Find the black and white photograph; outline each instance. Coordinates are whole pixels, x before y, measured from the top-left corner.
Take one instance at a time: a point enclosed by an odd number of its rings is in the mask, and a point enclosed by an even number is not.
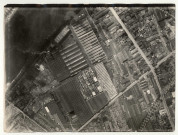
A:
[[[4,5],[4,34],[5,76],[4,99],[4,132],[11,133],[52,132],[175,132],[175,45],[175,12],[176,8],[175,4],[136,4],[131,4],[10,4]]]

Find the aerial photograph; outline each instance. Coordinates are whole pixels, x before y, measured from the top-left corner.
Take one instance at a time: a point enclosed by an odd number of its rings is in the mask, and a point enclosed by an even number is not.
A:
[[[4,6],[4,10],[5,60],[4,117],[4,132],[12,133],[35,132],[171,132],[175,131],[175,29],[175,4],[90,4],[86,5],[78,4],[35,4],[31,5],[25,4],[21,5],[19,4],[11,5]]]

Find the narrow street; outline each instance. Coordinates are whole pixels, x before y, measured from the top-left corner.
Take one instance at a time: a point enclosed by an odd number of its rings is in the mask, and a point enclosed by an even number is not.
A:
[[[162,35],[161,30],[156,19],[154,15],[153,15],[152,19],[153,17],[153,22],[155,25],[160,38],[163,46],[164,46],[164,49],[168,52],[170,51],[167,49],[167,45],[165,40],[164,39]],[[154,12],[154,11],[153,10],[153,12]]]
[[[154,78],[159,89],[160,95],[161,93],[161,98],[163,101],[164,108],[165,108],[170,122],[173,129],[174,131],[175,125],[174,127],[174,123],[171,117],[168,107],[166,103],[166,101],[164,97],[163,90],[162,92],[161,87],[160,85],[156,74],[154,70],[154,68],[151,64],[149,60],[148,60],[143,52],[140,48],[135,40],[124,24],[120,18],[117,14],[115,10],[111,7],[109,8],[112,13],[118,22],[120,24],[127,34],[129,38],[130,38],[134,45],[138,50],[138,51],[146,62],[147,64],[150,68],[152,73],[153,73],[154,77]]]
[[[140,48],[135,40],[123,23],[116,13],[113,8],[110,8],[111,11],[116,19],[121,25],[128,35],[131,40],[134,44],[134,45],[138,50],[141,55],[144,59],[148,65],[150,67],[151,71],[144,73],[141,77],[140,75],[139,79],[130,84],[125,90],[117,95],[111,100],[110,101],[104,108],[97,113],[81,127],[76,131],[80,131],[86,126],[94,119],[98,117],[104,110],[115,102],[115,100],[121,96],[136,84],[138,83],[140,79],[141,79],[145,76],[152,72],[156,81],[158,87],[161,94],[162,100],[163,98],[163,103],[166,110],[172,127],[174,128],[174,124],[170,115],[170,113],[167,106],[164,96],[159,83],[158,80],[157,75],[155,73],[154,68],[146,57],[142,50]],[[175,54],[175,50],[174,52],[169,53],[169,55],[168,55],[158,62],[157,66],[158,66],[166,60],[171,56]]]
[[[164,62],[169,58],[172,56],[176,57],[175,56],[175,51],[174,51],[170,53],[165,57],[159,61],[155,67],[156,68],[157,68]]]
[[[89,120],[81,127],[76,131],[80,131],[86,126],[93,120],[98,117],[101,113],[107,109],[107,107],[108,107],[113,104],[116,100],[117,99],[121,96],[136,84],[144,77],[148,75],[150,72],[150,71],[143,74],[143,75],[139,77],[139,79],[130,84],[125,90],[117,95],[112,99],[111,99],[107,105],[101,110],[99,110],[101,111],[97,113]]]
[[[57,42],[50,46],[56,51],[42,51],[38,57],[33,56],[32,59],[27,59],[27,61],[12,81],[5,84],[5,91],[10,93],[5,95],[5,101],[10,109],[16,111],[9,111],[6,109],[5,113],[9,113],[9,118],[13,127],[9,127],[10,130],[16,127],[18,122],[28,128],[32,131],[38,129],[43,132],[57,131],[70,132],[92,131],[97,132],[101,129],[110,131],[114,131],[112,127],[116,130],[121,131],[122,127],[126,123],[130,131],[139,131],[139,129],[144,129],[148,127],[150,121],[152,130],[155,126],[156,120],[150,119],[153,115],[148,109],[155,111],[161,117],[163,116],[161,111],[164,111],[164,115],[167,119],[161,118],[162,122],[160,129],[164,129],[168,125],[168,129],[175,130],[175,111],[174,96],[175,82],[175,55],[174,40],[170,41],[164,38],[161,30],[163,30],[159,22],[154,10],[147,8],[148,10],[143,9],[144,12],[131,10],[126,11],[112,6],[97,10],[88,10],[87,7],[82,9],[82,14],[77,14],[81,20],[77,22],[72,21],[66,24],[69,28],[70,32],[65,38],[58,43],[60,47],[58,48]],[[152,27],[147,31],[144,19],[145,15],[150,20]],[[147,38],[149,42],[159,42],[161,51],[156,50],[159,48],[158,44],[147,46],[148,42],[144,41]],[[141,26],[143,30],[148,36],[143,34],[138,36],[137,31]],[[62,76],[69,73],[70,73],[66,79],[56,80],[56,76]],[[47,62],[47,58],[44,54],[53,54],[57,57],[50,58]],[[45,59],[46,65],[38,64],[42,62],[41,58]],[[161,108],[155,107],[156,102],[159,101]],[[46,109],[50,117],[47,117],[46,113],[41,109]],[[22,120],[16,122],[13,115]],[[40,69],[40,73],[33,70],[35,68]],[[105,97],[100,94],[106,92]],[[170,42],[170,51],[167,46]],[[139,24],[137,17],[141,18]],[[63,70],[63,64],[66,69],[68,70]],[[46,72],[46,66],[49,70]],[[154,32],[151,31],[153,26]],[[27,102],[23,101],[27,98]],[[107,9],[107,14],[104,10]],[[134,12],[133,17],[131,12]],[[169,60],[173,58],[173,61]],[[18,95],[20,98],[16,98]],[[100,100],[102,97],[104,100]]]
[[[15,108],[21,113],[25,116],[23,117],[26,117],[30,120],[35,124],[40,127],[40,128],[44,130],[44,132],[47,132],[47,130],[45,129],[34,120],[32,119],[21,110],[17,107],[15,106],[13,106],[15,105],[6,99],[7,102]]]

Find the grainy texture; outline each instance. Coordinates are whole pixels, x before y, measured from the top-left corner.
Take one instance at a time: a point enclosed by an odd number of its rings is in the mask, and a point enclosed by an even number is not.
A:
[[[117,132],[154,131],[169,132],[174,131],[175,127],[175,5],[137,5],[133,4],[131,5],[91,5],[86,6],[82,5],[68,5],[68,7],[43,5],[26,7],[5,7],[5,35],[6,77],[7,88],[5,94],[6,105],[5,106],[5,132],[63,132],[67,131],[94,132]]]

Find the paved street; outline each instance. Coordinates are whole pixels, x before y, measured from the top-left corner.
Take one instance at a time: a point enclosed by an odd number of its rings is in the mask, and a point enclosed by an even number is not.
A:
[[[169,51],[169,49],[168,51],[166,43],[163,37],[161,32],[161,28],[160,28],[156,19],[154,15],[152,18],[153,18],[153,22],[155,25],[160,38],[163,46],[164,46],[164,50],[165,48],[168,53]]]
[[[156,68],[157,68],[164,62],[169,58],[172,56],[176,57],[175,56],[175,51],[174,51],[170,53],[165,57],[159,61],[155,67]]]
[[[124,94],[125,93],[136,84],[144,77],[148,75],[150,72],[150,71],[143,74],[143,75],[139,77],[139,79],[135,81],[131,84],[122,92],[117,95],[111,100],[109,102],[102,110],[99,110],[101,111],[97,113],[89,120],[79,129],[77,130],[80,131],[94,119],[98,117],[103,111],[107,109],[107,107],[108,107],[113,104],[116,100],[118,98]]]
[[[175,131],[175,31],[175,19],[170,16],[175,14],[175,10],[170,9],[165,4],[166,8],[162,7],[154,8],[150,6],[146,7],[116,7],[112,6],[108,7],[83,7],[74,11],[69,11],[62,16],[60,29],[56,31],[49,41],[41,51],[23,51],[23,53],[30,53],[25,62],[21,67],[19,72],[12,79],[7,81],[7,86],[5,92],[5,109],[6,116],[7,118],[5,122],[9,125],[9,131],[25,131],[56,132],[104,132],[112,131],[116,132],[127,131]],[[10,9],[6,14],[10,14]],[[30,46],[31,40],[28,41]],[[169,7],[174,7],[173,4]],[[17,47],[16,51],[19,51]]]
[[[42,129],[43,129],[45,133],[46,132],[48,131],[41,126],[34,120],[32,119],[21,110],[17,107],[15,106],[14,105],[14,104],[10,102],[6,99],[6,101],[20,112],[31,121]]]
[[[111,11],[118,22],[119,24],[120,22],[120,24],[127,34],[129,38],[130,38],[134,45],[138,50],[138,51],[146,62],[150,68],[152,73],[153,73],[154,77],[154,78],[159,89],[159,91],[161,95],[162,101],[163,99],[164,108],[165,108],[169,119],[172,127],[174,128],[174,123],[172,119],[167,105],[164,97],[163,90],[162,92],[161,87],[160,85],[156,74],[154,70],[154,68],[151,64],[149,60],[148,60],[143,52],[140,48],[135,40],[126,27],[115,11],[112,7],[109,8],[110,10]]]

